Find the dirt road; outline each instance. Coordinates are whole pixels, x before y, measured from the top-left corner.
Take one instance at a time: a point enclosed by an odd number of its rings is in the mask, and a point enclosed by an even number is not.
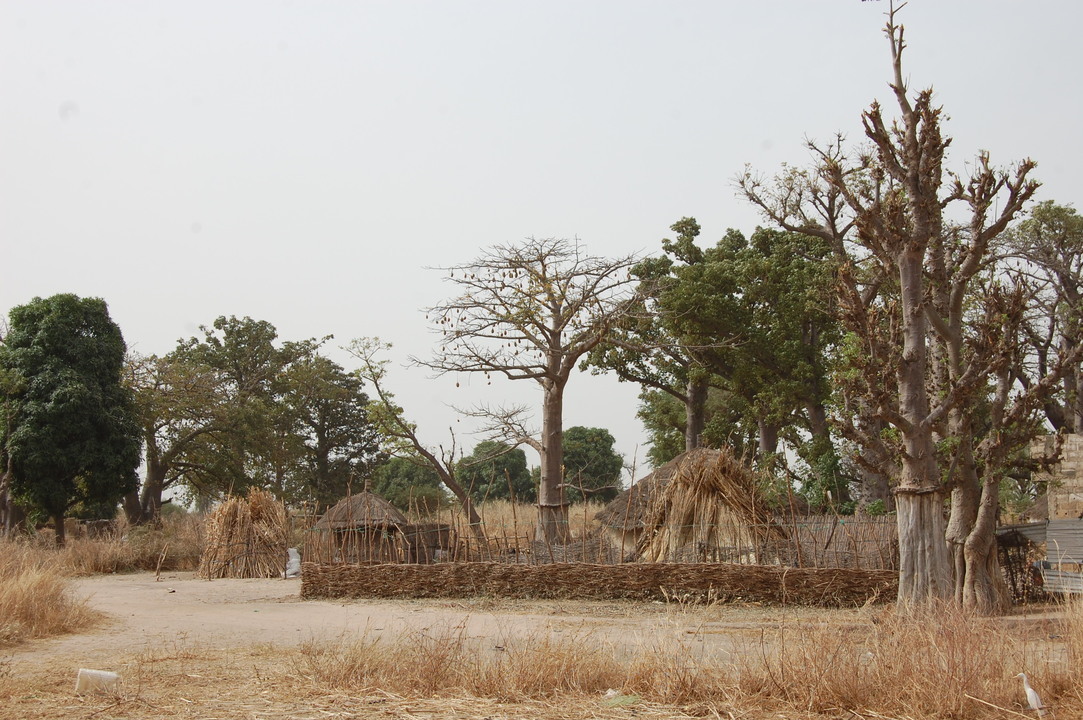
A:
[[[677,638],[713,644],[773,621],[771,615],[793,617],[793,611],[772,611],[759,608],[685,608],[663,604],[500,600],[350,601],[300,601],[300,580],[198,580],[190,573],[164,574],[159,582],[150,572],[140,574],[96,576],[75,581],[75,593],[89,597],[89,604],[106,615],[104,623],[88,632],[28,643],[10,651],[21,664],[65,655],[84,665],[122,654],[179,643],[217,648],[265,644],[286,645],[353,634],[394,635],[434,629],[461,628],[468,637],[497,644],[510,635],[583,632],[619,646],[642,647],[644,643]],[[811,617],[818,615],[816,610],[804,610]]]

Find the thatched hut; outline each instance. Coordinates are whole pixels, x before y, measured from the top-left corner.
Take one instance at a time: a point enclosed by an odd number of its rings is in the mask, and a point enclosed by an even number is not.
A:
[[[405,549],[404,533],[409,523],[405,516],[391,504],[373,493],[365,491],[347,497],[328,510],[315,524],[309,532],[305,545],[305,561],[324,562],[388,562],[402,559]]]
[[[684,464],[701,460],[712,460],[718,457],[720,451],[706,448],[697,448],[685,452],[651,472],[616,497],[595,515],[595,519],[602,527],[613,544],[620,549],[621,558],[633,559],[637,547],[646,527],[648,510],[652,497],[663,491]]]
[[[651,494],[644,519],[644,528],[636,548],[639,558],[649,562],[679,561],[694,562],[739,562],[757,564],[774,564],[788,545],[788,532],[775,519],[769,503],[761,491],[755,471],[729,448],[724,448],[712,457],[701,454],[681,462],[666,486]]]

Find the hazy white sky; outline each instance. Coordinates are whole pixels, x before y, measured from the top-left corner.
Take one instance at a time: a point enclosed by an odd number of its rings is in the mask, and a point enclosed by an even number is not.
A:
[[[529,237],[579,237],[594,254],[654,253],[674,220],[697,216],[710,243],[732,226],[749,233],[760,219],[734,192],[731,179],[748,163],[769,174],[783,163],[807,164],[803,142],[842,132],[858,141],[859,114],[874,97],[887,101],[888,52],[882,29],[887,3],[851,0],[637,1],[437,1],[65,2],[0,0],[0,310],[60,291],[105,298],[131,349],[161,354],[220,315],[249,316],[274,323],[284,340],[335,334],[334,346],[372,334],[394,343],[393,361],[430,354],[433,342],[421,310],[454,292],[431,267],[467,262],[485,247]],[[1031,156],[1039,162],[1040,199],[1083,202],[1080,126],[1083,4],[1075,2],[912,0],[900,16],[908,30],[908,73],[915,87],[934,86],[948,115],[955,169],[983,148],[1000,164]],[[444,441],[455,417],[447,404],[541,400],[539,391],[522,383],[430,380],[423,370],[395,368],[389,382],[429,440]],[[565,424],[609,427],[629,460],[643,441],[633,387],[585,375],[570,382]]]

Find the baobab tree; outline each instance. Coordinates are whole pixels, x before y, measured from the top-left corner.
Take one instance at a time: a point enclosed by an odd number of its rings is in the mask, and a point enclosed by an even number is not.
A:
[[[840,380],[844,404],[840,424],[865,448],[864,461],[894,479],[900,550],[900,607],[944,599],[987,613],[1002,607],[1003,595],[993,538],[1000,478],[1011,455],[1035,429],[1031,420],[1042,396],[1053,390],[1063,370],[1057,367],[1022,393],[1012,392],[1007,381],[1016,349],[1013,344],[1029,293],[998,282],[990,271],[995,241],[1038,189],[1029,176],[1035,163],[1025,159],[1010,170],[998,170],[982,152],[965,179],[944,169],[949,139],[941,133],[941,109],[934,105],[931,88],[910,97],[902,68],[904,34],[891,7],[886,28],[892,56],[892,91],[899,116],[887,121],[882,106],[874,102],[861,118],[870,149],[848,158],[840,140],[826,147],[810,144],[817,164],[811,171],[790,171],[768,184],[747,173],[738,181],[746,196],[783,228],[820,236],[829,242],[839,262],[837,281],[841,320],[849,334],[844,350],[850,365]],[[990,418],[981,428],[974,421],[980,407]],[[949,209],[957,208],[963,222],[951,223]],[[944,501],[951,498],[951,516],[945,520]]]
[[[513,421],[519,414],[500,410],[482,412],[503,429],[504,438],[533,447],[541,458],[541,477],[538,495],[539,520],[535,537],[542,542],[561,542],[567,538],[567,506],[563,491],[563,401],[565,389],[578,361],[604,339],[612,327],[635,303],[634,282],[629,272],[636,259],[632,256],[610,259],[588,255],[579,240],[529,238],[520,244],[496,246],[469,263],[444,269],[461,294],[426,311],[440,338],[434,358],[417,362],[441,373],[480,373],[536,382],[543,389],[541,437],[525,432],[522,425]]]

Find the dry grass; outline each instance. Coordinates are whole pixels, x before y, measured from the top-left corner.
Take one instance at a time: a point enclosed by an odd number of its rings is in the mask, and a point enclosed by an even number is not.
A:
[[[88,608],[85,601],[72,596],[68,577],[141,570],[183,570],[196,568],[202,544],[202,524],[196,517],[182,517],[163,522],[161,527],[126,528],[122,523],[115,532],[104,538],[71,537],[64,548],[56,548],[51,533],[43,533],[39,536],[0,539],[0,646],[15,644],[24,640],[72,632],[94,624],[101,616]],[[4,674],[4,667],[0,665],[0,677]]]
[[[100,614],[88,608],[85,600],[77,599],[71,594],[65,572],[63,556],[30,544],[8,542],[0,548],[0,646],[14,644],[30,638],[37,638],[69,632],[92,625],[100,618]]]
[[[489,500],[479,504],[476,508],[484,524],[486,535],[491,538],[518,537],[529,538],[532,542],[537,519],[537,507],[532,504],[518,502],[514,503],[508,500]],[[597,526],[593,516],[604,507],[604,503],[589,501],[575,504],[569,506],[569,525],[573,537],[577,538],[586,536],[594,532]],[[410,513],[411,517],[421,521],[445,523],[458,529],[464,522],[461,510],[456,504],[442,509],[436,513],[428,514],[423,517],[416,513]]]
[[[388,643],[366,634],[332,643],[311,642],[301,645],[295,670],[297,675],[323,687],[341,690],[372,688],[408,697],[482,697],[504,702],[514,702],[571,695],[599,694],[622,683],[623,669],[611,652],[590,641],[589,636],[557,638],[548,635],[505,639],[498,644],[474,642],[464,634],[462,627],[447,627],[408,634]]]
[[[165,570],[193,570],[198,566],[203,546],[203,518],[196,515],[184,515],[165,519],[158,527],[150,525],[130,528],[121,520],[115,532],[101,538],[72,538],[60,552],[62,566],[73,575],[87,575],[122,572]]]
[[[981,619],[946,609],[915,617],[884,615],[878,623],[809,625],[805,622],[783,622],[726,646],[702,644],[692,637],[634,649],[610,647],[587,635],[556,639],[549,635],[506,639],[498,646],[473,642],[457,628],[413,634],[390,642],[367,636],[327,643],[306,643],[299,651],[294,674],[326,689],[370,693],[375,689],[403,697],[419,698],[471,696],[508,703],[561,699],[571,705],[596,702],[609,688],[630,701],[712,714],[769,712],[808,717],[854,712],[860,717],[972,719],[1009,716],[1024,710],[1018,672],[1026,670],[1048,705],[1058,707],[1058,718],[1077,717],[1083,709],[1083,682],[1072,669],[1083,648],[1083,611],[1074,609],[1060,645],[1051,648],[1046,638],[1029,638],[1009,619]]]
[[[1083,681],[1074,669],[1083,651],[1083,608],[1070,608],[1064,622],[1021,618],[977,619],[949,610],[904,619],[883,611],[760,615],[760,628],[733,630],[725,640],[681,631],[643,647],[626,639],[606,641],[588,632],[561,634],[546,632],[484,640],[469,636],[461,625],[449,624],[382,638],[370,632],[287,647],[212,648],[183,641],[135,654],[116,667],[123,679],[120,694],[79,699],[80,717],[129,718],[415,718],[687,718],[831,718],[901,720],[1013,718],[1032,714],[1022,708],[1022,688],[1014,674],[1025,670],[1058,720],[1083,717]],[[12,680],[0,665],[0,717],[53,718],[72,708],[70,662],[55,664]],[[700,607],[693,612],[708,620],[722,608]],[[677,607],[682,622],[690,610]]]

